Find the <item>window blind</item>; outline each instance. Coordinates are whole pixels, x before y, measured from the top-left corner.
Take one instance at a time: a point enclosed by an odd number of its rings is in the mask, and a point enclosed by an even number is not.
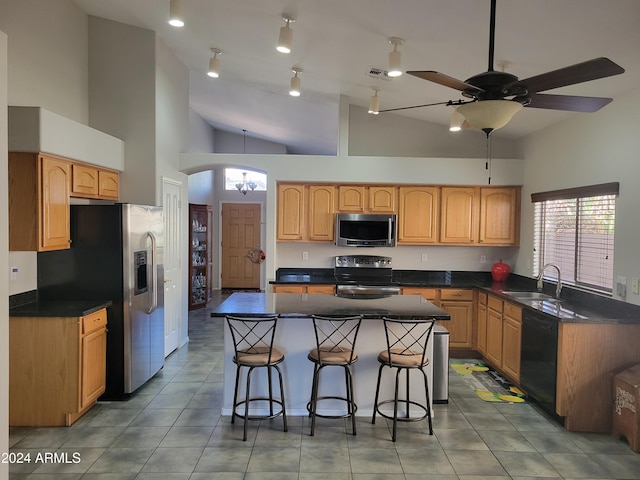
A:
[[[533,194],[531,199],[535,202],[534,211],[534,272],[537,276],[545,264],[554,263],[560,267],[563,282],[604,292],[611,293],[613,285],[614,235],[615,227],[615,199],[618,192],[618,184],[616,183],[538,194]],[[555,270],[549,269],[545,274],[545,278],[557,281]]]

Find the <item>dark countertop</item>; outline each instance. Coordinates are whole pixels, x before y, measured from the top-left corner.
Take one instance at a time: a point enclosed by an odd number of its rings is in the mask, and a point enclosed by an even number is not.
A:
[[[20,305],[9,309],[9,317],[79,317],[88,315],[104,308],[108,307],[113,303],[110,301],[91,300],[73,301],[59,300],[61,301],[37,301]]]
[[[262,293],[234,293],[211,312],[211,316],[215,317],[229,315],[244,316],[277,315],[281,317],[310,317],[311,315],[346,316],[362,314],[364,318],[373,319],[379,319],[386,315],[396,318],[419,318],[445,320],[450,320],[450,315],[419,296],[404,296],[398,295],[382,298],[345,298],[327,294],[284,294]]]
[[[444,288],[477,288],[501,297],[526,309],[544,313],[566,323],[599,323],[622,324],[640,324],[640,306],[618,300],[602,295],[582,291],[565,286],[561,293],[561,302],[535,301],[520,301],[502,292],[509,291],[536,291],[536,279],[510,274],[507,282],[501,283],[492,281],[491,272],[399,270],[393,270],[392,284],[407,287]],[[270,284],[336,284],[332,269],[279,268],[276,274],[276,279]],[[545,281],[544,292],[550,295],[554,295],[555,285]]]

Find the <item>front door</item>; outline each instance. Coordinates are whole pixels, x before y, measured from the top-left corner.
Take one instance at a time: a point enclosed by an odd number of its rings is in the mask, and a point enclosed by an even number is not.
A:
[[[261,206],[257,204],[246,204],[222,203],[222,268],[222,288],[237,289],[260,289],[260,265],[252,261],[249,255],[251,251],[260,245],[260,214]]]

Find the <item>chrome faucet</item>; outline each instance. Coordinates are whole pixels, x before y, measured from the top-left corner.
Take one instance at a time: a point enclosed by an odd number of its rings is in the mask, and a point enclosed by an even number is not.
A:
[[[555,295],[556,299],[560,297],[562,287],[561,276],[560,268],[555,264],[550,263],[543,266],[541,270],[537,279],[537,290],[542,293],[543,287],[543,276],[544,272],[547,267],[552,267],[556,269],[557,273],[557,283]]]

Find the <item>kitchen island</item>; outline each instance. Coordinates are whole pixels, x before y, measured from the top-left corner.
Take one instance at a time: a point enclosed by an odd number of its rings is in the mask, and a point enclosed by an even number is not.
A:
[[[422,297],[397,295],[383,298],[347,298],[324,294],[234,293],[211,312],[211,317],[277,315],[279,319],[275,342],[285,353],[285,360],[281,367],[285,380],[287,415],[308,415],[306,406],[310,396],[314,364],[306,358],[308,353],[316,345],[311,319],[311,315],[341,316],[364,315],[356,346],[358,360],[354,366],[355,401],[358,406],[357,416],[372,416],[377,375],[379,366],[377,359],[378,353],[386,348],[382,317],[432,319],[446,322],[451,316]],[[231,415],[235,374],[235,365],[232,360],[234,352],[229,332],[225,325],[224,363],[224,386],[223,415]],[[322,395],[342,394],[344,382],[342,372],[337,369],[326,369],[321,382]],[[393,390],[393,379],[390,373],[381,387],[381,398],[391,398]],[[418,401],[426,401],[417,376],[412,383],[412,393]],[[323,414],[336,414],[343,406],[339,403],[332,405],[328,401]],[[426,369],[431,392],[433,382],[433,361]],[[433,334],[426,350],[429,358],[433,358]],[[266,387],[266,378],[259,381],[252,381],[252,385]],[[262,391],[256,389],[255,395],[264,395]]]

